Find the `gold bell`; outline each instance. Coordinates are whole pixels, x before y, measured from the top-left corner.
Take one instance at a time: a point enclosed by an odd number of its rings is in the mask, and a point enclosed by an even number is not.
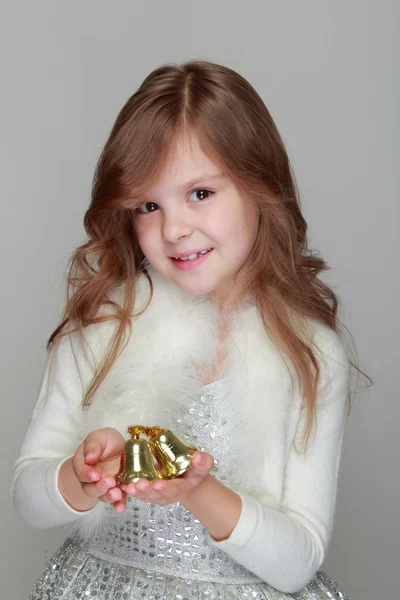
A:
[[[125,443],[123,452],[121,455],[120,469],[116,477],[117,484],[124,482],[128,483],[135,482],[142,478],[149,480],[161,479],[162,475],[157,469],[154,463],[149,442],[144,439],[140,438],[140,433],[147,433],[147,428],[140,426],[132,426],[128,428],[128,432],[133,437]]]
[[[175,434],[168,430],[157,427],[153,427],[150,431],[151,438],[150,443],[151,448],[159,464],[159,470],[163,478],[170,479],[177,477],[189,469],[192,463],[192,457],[197,448],[186,444]]]

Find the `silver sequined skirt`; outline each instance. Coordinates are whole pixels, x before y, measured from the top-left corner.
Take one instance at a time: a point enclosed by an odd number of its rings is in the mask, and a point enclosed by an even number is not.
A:
[[[308,600],[351,600],[341,589],[336,582],[322,571],[318,572],[309,584],[294,594],[283,593],[263,582],[259,583],[234,584],[194,580],[190,578],[190,573],[184,578],[169,575],[158,572],[125,565],[95,556],[68,537],[48,563],[30,595],[28,600],[205,600],[243,600],[247,599],[258,600],[283,600],[287,599]]]
[[[219,548],[214,548],[204,527],[191,513],[178,503],[166,506],[150,504],[128,496],[126,511],[119,515],[107,504],[100,529],[94,536],[84,541],[77,535],[71,534],[49,562],[30,595],[30,600],[237,600],[283,600],[287,599],[308,600],[351,600],[339,588],[338,584],[320,570],[308,585],[295,594],[286,594],[270,586],[234,560]],[[171,427],[183,440],[194,444],[200,449],[212,453],[214,458],[213,475],[224,484],[231,488],[231,470],[237,468],[227,441],[225,413],[229,395],[222,380],[203,387],[200,393],[189,399],[187,409],[182,415],[176,414]]]

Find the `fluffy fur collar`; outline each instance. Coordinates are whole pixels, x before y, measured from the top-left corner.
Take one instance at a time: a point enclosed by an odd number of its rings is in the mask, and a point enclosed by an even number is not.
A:
[[[176,416],[186,410],[188,397],[200,389],[199,368],[212,364],[217,348],[217,314],[214,306],[207,298],[189,296],[172,283],[152,271],[154,294],[148,309],[134,322],[130,340],[93,397],[91,406],[84,413],[81,436],[101,427],[112,426],[124,433],[129,424],[157,424],[179,432]],[[234,446],[237,478],[233,474],[232,487],[244,493],[249,492],[260,498],[269,496],[265,466],[280,460],[284,466],[299,420],[301,397],[293,386],[288,368],[283,357],[266,334],[256,307],[248,301],[232,318],[232,329],[227,345],[228,356],[223,375],[228,386],[227,423],[226,439],[228,444],[235,440]],[[87,330],[87,338],[94,357],[100,360],[115,326],[115,321],[91,326]],[[138,282],[136,309],[145,305],[149,296],[149,284],[143,276]],[[102,507],[78,521],[81,530],[90,531],[93,520],[101,518]],[[277,448],[284,449],[284,456],[276,457]]]

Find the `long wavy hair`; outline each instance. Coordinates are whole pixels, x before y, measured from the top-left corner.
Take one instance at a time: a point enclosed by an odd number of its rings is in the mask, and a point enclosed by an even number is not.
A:
[[[116,318],[119,323],[107,352],[83,398],[85,407],[129,339],[134,313],[136,278],[143,273],[150,280],[134,227],[133,206],[159,178],[177,141],[187,134],[195,134],[202,149],[211,160],[222,165],[239,189],[243,189],[259,209],[260,224],[257,238],[251,254],[238,275],[235,296],[237,301],[251,289],[268,334],[277,346],[289,356],[296,371],[307,409],[307,419],[303,440],[306,449],[316,412],[316,395],[319,376],[318,363],[312,345],[299,332],[299,327],[309,316],[339,332],[338,298],[330,288],[318,278],[318,274],[329,268],[323,259],[307,247],[307,225],[301,211],[298,190],[288,156],[276,126],[265,104],[249,82],[234,70],[208,61],[192,60],[179,65],[166,64],[151,72],[121,110],[97,163],[92,188],[91,203],[83,219],[88,240],[73,253],[69,264],[66,305],[59,324],[48,340],[47,348],[54,350],[61,336],[76,331],[84,342],[84,328],[90,324]],[[124,301],[119,305],[109,298],[109,292],[121,283],[124,287]],[[99,315],[99,308],[109,304],[113,306],[113,313]],[[64,330],[67,324],[73,325],[73,329]],[[297,315],[296,327],[291,317]],[[349,362],[362,374],[354,362]]]

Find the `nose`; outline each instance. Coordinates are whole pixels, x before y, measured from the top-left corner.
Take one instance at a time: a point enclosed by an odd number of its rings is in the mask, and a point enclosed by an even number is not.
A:
[[[193,226],[189,221],[187,217],[182,210],[178,211],[173,211],[164,211],[162,218],[162,236],[165,241],[175,243],[182,238],[190,236],[193,230]]]

